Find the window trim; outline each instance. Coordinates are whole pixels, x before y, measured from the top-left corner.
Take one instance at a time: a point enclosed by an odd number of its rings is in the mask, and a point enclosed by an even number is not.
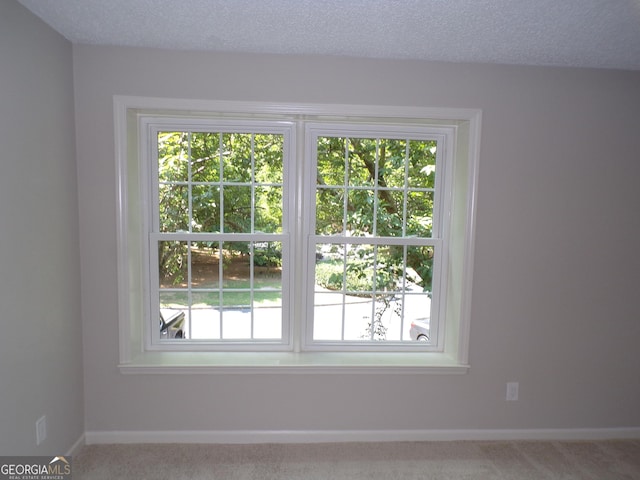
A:
[[[468,371],[469,328],[475,229],[475,220],[481,117],[481,110],[390,106],[310,104],[192,100],[123,96],[115,95],[114,100],[114,116],[117,189],[117,255],[119,331],[119,366],[122,373],[251,373],[261,372],[284,373],[461,373]],[[458,226],[465,232],[464,240],[459,238],[457,248],[465,260],[459,266],[460,293],[455,300],[456,326],[447,332],[443,352],[384,352],[300,352],[298,324],[293,331],[293,352],[158,352],[146,351],[140,329],[132,324],[131,292],[139,291],[140,286],[132,285],[129,271],[136,268],[136,259],[132,258],[128,235],[131,203],[128,180],[128,160],[132,153],[129,138],[137,112],[160,115],[181,114],[208,116],[214,114],[232,118],[237,116],[270,119],[298,117],[311,121],[328,118],[337,121],[357,120],[370,121],[374,119],[407,125],[418,124],[427,119],[430,124],[456,128],[456,154],[464,156],[464,183],[466,187],[462,206],[457,198],[455,207],[465,213]],[[297,221],[293,244],[304,245],[302,228]],[[304,185],[298,180],[294,197],[302,199]],[[303,147],[292,142],[292,149],[299,156]],[[297,304],[292,312],[295,317],[304,313]],[[298,263],[293,266],[299,276],[302,268]],[[300,129],[295,135],[305,135]]]

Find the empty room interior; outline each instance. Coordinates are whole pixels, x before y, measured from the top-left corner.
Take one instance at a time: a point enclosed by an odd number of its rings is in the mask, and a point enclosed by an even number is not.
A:
[[[0,314],[0,455],[75,455],[88,446],[106,444],[288,444],[476,440],[640,440],[640,3],[634,0],[510,2],[310,1],[78,1],[0,0]],[[207,256],[215,267],[211,288],[202,288],[196,256]],[[184,210],[171,217],[168,192],[186,192]],[[242,287],[227,282],[235,264],[246,261]],[[196,218],[204,190],[215,193],[209,211]],[[246,192],[250,214],[232,214]],[[197,168],[205,157],[213,162],[207,180]],[[357,268],[363,285],[351,287],[349,273]],[[248,166],[231,171],[245,152]],[[410,324],[426,320],[424,336]],[[184,179],[173,178],[181,160]],[[329,297],[340,306],[328,314]],[[363,195],[370,203],[370,211],[358,203]],[[322,267],[339,271],[321,278]],[[275,197],[279,207],[264,217]],[[408,166],[391,171],[392,160]]]

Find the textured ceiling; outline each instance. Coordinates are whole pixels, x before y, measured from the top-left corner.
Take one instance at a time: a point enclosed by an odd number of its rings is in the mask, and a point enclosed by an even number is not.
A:
[[[71,41],[80,44],[123,45],[174,49],[293,54],[318,54],[378,58],[401,58],[461,62],[570,66],[640,70],[640,0],[17,0]]]

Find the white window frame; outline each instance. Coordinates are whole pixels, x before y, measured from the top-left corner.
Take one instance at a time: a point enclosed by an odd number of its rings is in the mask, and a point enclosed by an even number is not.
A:
[[[160,311],[157,296],[160,289],[152,285],[159,285],[157,255],[152,254],[158,241],[162,239],[171,239],[183,241],[274,241],[283,243],[283,272],[289,272],[292,245],[290,232],[294,217],[294,203],[289,192],[294,192],[295,180],[295,163],[291,160],[294,155],[294,123],[279,121],[234,120],[215,118],[191,118],[167,116],[141,115],[139,119],[140,129],[140,145],[139,162],[141,166],[141,200],[147,203],[147,211],[143,218],[144,232],[148,232],[149,242],[143,256],[148,295],[146,311],[150,312],[145,323],[145,348],[149,350],[170,351],[254,351],[291,350],[290,306],[291,302],[291,275],[282,275],[282,338],[278,340],[229,340],[161,339],[157,321]],[[173,233],[160,233],[158,206],[157,134],[162,131],[176,131],[230,133],[245,132],[282,135],[284,140],[283,149],[283,216],[282,233]]]
[[[444,336],[445,328],[442,324],[446,311],[447,279],[448,247],[452,176],[455,130],[451,127],[389,124],[385,122],[375,123],[346,123],[310,122],[305,125],[305,156],[311,171],[304,180],[306,184],[304,203],[310,207],[305,209],[304,235],[306,265],[305,278],[306,321],[302,322],[303,336],[303,349],[313,351],[406,351],[410,350],[440,352],[444,351]],[[322,136],[335,137],[434,140],[438,145],[436,164],[437,168],[434,205],[432,237],[424,239],[371,237],[325,236],[315,234],[315,214],[317,139]],[[316,243],[324,243],[323,240],[346,244],[411,245],[435,246],[438,254],[434,258],[433,287],[430,330],[433,339],[428,346],[419,342],[395,341],[364,342],[336,341],[322,341],[313,339],[313,326],[315,321],[313,293]]]
[[[468,351],[475,223],[475,205],[479,150],[481,111],[474,109],[435,109],[416,107],[293,104],[205,101],[114,96],[118,223],[118,267],[120,370],[124,373],[248,373],[265,372],[288,373],[370,373],[381,372],[412,373],[465,373],[468,369]],[[149,348],[148,334],[143,327],[144,308],[139,300],[146,295],[145,278],[141,278],[140,271],[144,271],[144,255],[140,255],[141,233],[135,226],[141,218],[134,212],[141,207],[141,200],[133,198],[139,190],[140,174],[131,164],[138,161],[138,119],[141,115],[202,117],[207,119],[218,118],[295,122],[296,138],[305,138],[305,123],[326,125],[324,121],[396,124],[405,129],[425,125],[453,132],[451,148],[455,151],[451,177],[451,235],[448,241],[451,252],[444,267],[451,274],[446,277],[447,300],[439,307],[446,312],[445,328],[438,332],[440,338],[437,351],[417,351],[411,348],[393,352],[377,351],[314,351],[305,340],[306,306],[303,301],[292,299],[290,337],[284,351],[177,351],[155,351]],[[306,239],[309,226],[298,219],[292,232],[293,278],[306,278],[303,265],[308,246]],[[308,186],[302,181],[303,174],[296,174],[293,194],[289,199],[299,213],[307,207],[304,192]],[[298,159],[305,155],[303,143],[292,141],[290,147]],[[309,165],[301,165],[301,170],[308,169]]]

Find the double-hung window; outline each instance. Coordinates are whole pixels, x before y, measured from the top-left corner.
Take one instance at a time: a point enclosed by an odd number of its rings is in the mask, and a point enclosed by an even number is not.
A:
[[[142,130],[146,139],[142,156],[145,166],[149,212],[149,279],[150,345],[154,348],[201,348],[208,345],[220,349],[268,349],[289,343],[289,275],[291,212],[287,199],[291,193],[291,124],[280,122],[241,122],[149,117],[142,120]]]
[[[445,272],[441,266],[448,256],[446,215],[450,188],[447,155],[447,134],[434,127],[350,124],[312,124],[307,126],[306,140],[311,167],[308,178],[309,210],[305,213],[310,229],[308,233],[307,294],[308,303],[306,344],[311,347],[381,350],[414,347],[437,346],[439,342],[440,305],[445,298]]]
[[[168,102],[164,107],[158,99],[118,97],[116,101],[116,141],[119,184],[119,272],[121,365],[170,363],[244,365],[308,367],[325,362],[334,366],[390,360],[393,365],[465,365],[467,348],[479,112],[470,110],[436,111],[433,119],[422,109],[194,102]]]

